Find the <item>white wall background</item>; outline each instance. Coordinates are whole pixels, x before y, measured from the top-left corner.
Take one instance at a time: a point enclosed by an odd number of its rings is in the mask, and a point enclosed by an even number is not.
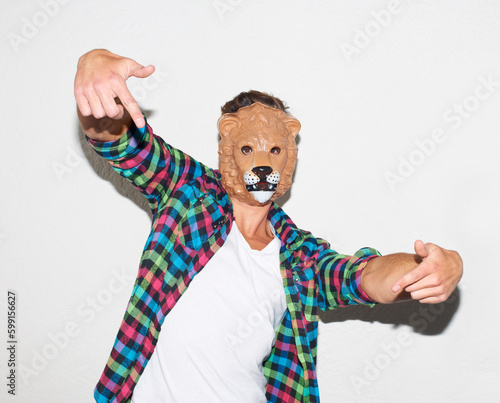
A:
[[[451,302],[431,307],[413,303],[369,308],[357,307],[326,313],[320,326],[318,370],[322,402],[498,402],[500,366],[498,341],[497,285],[500,280],[498,257],[500,113],[500,3],[496,1],[401,1],[394,6],[385,1],[239,1],[70,1],[43,0],[3,3],[0,18],[2,140],[1,144],[2,196],[0,200],[0,364],[2,376],[0,402],[89,402],[121,322],[150,225],[149,213],[141,196],[90,151],[79,131],[72,88],[78,57],[92,48],[105,48],[158,68],[148,81],[129,80],[157,135],[209,165],[217,166],[217,121],[222,103],[248,88],[268,91],[286,100],[302,124],[299,161],[291,196],[283,206],[299,226],[328,239],[339,252],[351,253],[363,246],[374,246],[384,254],[400,251],[411,252],[416,238],[460,251],[465,263],[465,275]],[[17,292],[17,396],[7,395],[7,289]],[[417,142],[427,144],[428,156],[421,152]],[[431,135],[440,128],[439,143]]]

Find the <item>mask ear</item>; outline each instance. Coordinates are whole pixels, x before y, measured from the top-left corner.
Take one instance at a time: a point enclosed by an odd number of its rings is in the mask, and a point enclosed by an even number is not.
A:
[[[296,136],[299,132],[301,128],[301,126],[300,122],[296,119],[292,117],[285,120],[285,126],[287,130],[289,135],[293,138],[297,137]]]
[[[239,119],[234,116],[234,114],[224,114],[219,118],[218,123],[218,131],[222,138],[226,137],[228,134],[236,128],[240,126],[241,122]]]

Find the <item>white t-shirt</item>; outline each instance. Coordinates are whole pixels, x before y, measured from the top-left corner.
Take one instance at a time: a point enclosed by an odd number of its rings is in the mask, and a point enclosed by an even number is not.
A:
[[[166,317],[154,352],[133,392],[132,403],[250,402],[268,402],[265,395],[266,379],[263,373],[262,362],[268,356],[275,341],[276,331],[286,309],[286,302],[280,270],[279,257],[280,241],[276,236],[262,251],[252,250],[234,222],[225,243],[196,277],[172,310]]]

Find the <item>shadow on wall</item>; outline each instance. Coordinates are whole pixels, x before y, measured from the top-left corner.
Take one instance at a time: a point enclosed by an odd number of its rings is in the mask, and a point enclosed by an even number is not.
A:
[[[146,212],[150,219],[152,219],[152,213],[147,201],[147,200],[141,192],[134,188],[130,182],[114,171],[109,162],[100,156],[90,147],[80,126],[78,121],[76,121],[77,131],[82,150],[82,152],[88,160],[93,169],[99,177],[111,183],[119,194],[129,199],[139,207]],[[143,111],[148,118],[151,114],[151,111]],[[96,202],[99,202],[99,195],[95,193]]]
[[[323,323],[340,322],[348,320],[360,320],[370,322],[378,322],[388,324],[394,324],[395,326],[404,325],[412,327],[414,332],[425,335],[437,335],[443,333],[455,314],[460,304],[460,291],[458,287],[445,302],[437,304],[422,304],[417,301],[409,301],[392,304],[381,304],[377,305],[372,308],[365,306],[354,306],[324,312],[320,311],[320,318]]]

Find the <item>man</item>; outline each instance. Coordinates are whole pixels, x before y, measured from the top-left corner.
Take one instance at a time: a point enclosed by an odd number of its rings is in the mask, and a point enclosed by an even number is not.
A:
[[[130,180],[146,197],[152,210],[153,224],[142,257],[137,280],[109,360],[95,391],[97,402],[267,402],[318,402],[319,398],[315,367],[318,311],[354,304],[390,303],[405,299],[416,299],[423,303],[440,303],[450,296],[462,275],[462,262],[458,254],[430,243],[415,242],[415,254],[394,254],[381,257],[376,250],[365,247],[352,256],[341,255],[330,249],[328,243],[297,227],[273,201],[288,190],[296,160],[295,137],[300,129],[299,121],[287,114],[284,104],[277,98],[255,91],[242,93],[223,107],[220,120],[219,172],[208,168],[155,136],[127,88],[126,81],[131,76],[145,78],[153,73],[155,67],[142,65],[104,50],[94,50],[80,57],[75,83],[79,121],[92,147],[110,162],[114,170]]]

